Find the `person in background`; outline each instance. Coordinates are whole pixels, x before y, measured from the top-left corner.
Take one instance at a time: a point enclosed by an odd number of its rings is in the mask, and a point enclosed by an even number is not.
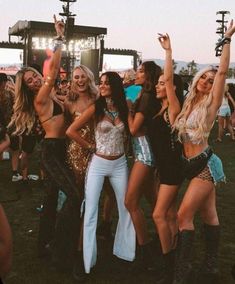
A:
[[[224,132],[224,128],[227,128],[231,136],[232,141],[235,141],[234,131],[232,126],[231,115],[231,111],[229,103],[229,101],[232,103],[233,107],[234,110],[235,108],[235,102],[229,92],[228,86],[226,83],[225,87],[224,94],[221,106],[220,107],[218,113],[218,136],[216,140],[216,142],[222,142],[222,140]]]
[[[200,211],[201,217],[204,223],[205,257],[200,270],[197,276],[197,283],[215,283],[218,276],[218,253],[220,234],[220,227],[216,207],[216,197],[215,184],[226,179],[225,178],[221,161],[213,152],[208,143],[208,138],[216,117],[223,98],[225,81],[230,59],[230,46],[231,38],[235,31],[235,27],[232,20],[225,33],[225,37],[220,43],[222,46],[219,68],[208,67],[200,71],[195,75],[191,85],[189,93],[185,101],[181,112],[177,117],[174,125],[178,132],[178,136],[183,145],[183,173],[190,181],[178,211],[178,220],[179,228],[176,265],[173,284],[188,283],[191,270],[191,255],[195,233],[194,222],[194,217],[197,211]]]
[[[6,132],[6,125],[4,117],[1,111],[1,108],[0,111],[0,160],[2,155],[2,154],[4,151],[5,150],[9,147],[10,143],[10,141],[9,137]]]
[[[22,180],[23,184],[27,189],[28,185],[28,175],[29,159],[36,145],[37,141],[40,141],[44,134],[44,132],[34,108],[33,103],[34,99],[38,92],[41,86],[42,82],[41,75],[38,71],[33,68],[29,67],[25,67],[16,73],[15,98],[13,108],[13,113],[10,121],[8,125],[8,130],[14,138],[15,137],[22,136],[21,149],[21,158],[20,165],[23,179]],[[33,78],[26,79],[24,76],[25,73],[34,74]]]
[[[154,265],[151,256],[153,253],[145,219],[144,214],[140,206],[140,200],[143,195],[148,196],[148,200],[153,208],[155,203],[155,194],[153,181],[154,170],[155,164],[153,155],[148,136],[147,135],[149,121],[159,108],[161,104],[156,100],[155,86],[161,73],[161,68],[152,61],[146,61],[138,68],[135,81],[135,85],[140,85],[142,88],[140,95],[133,106],[129,101],[129,108],[128,123],[131,135],[134,158],[134,163],[129,177],[127,193],[125,199],[125,205],[131,216],[135,228],[138,245],[138,249],[136,259],[137,268],[139,264],[139,269],[150,269]]]
[[[61,79],[59,86],[60,94],[61,96],[65,96],[65,98],[68,94],[69,96],[70,88],[70,83],[67,79],[63,79],[62,81]]]
[[[13,82],[8,81],[7,75],[4,73],[0,73],[0,109],[4,118],[5,124],[5,128],[10,123],[13,112],[14,99],[15,97],[14,91],[15,86],[14,86]],[[9,133],[10,141],[10,147],[9,147],[11,155],[12,175],[12,181],[14,182],[22,180],[22,175],[18,172],[19,168],[20,145],[20,136],[16,135],[11,135],[11,133]]]
[[[122,259],[129,261],[133,261],[135,254],[135,231],[129,214],[124,204],[125,195],[127,190],[128,172],[127,163],[124,150],[126,133],[129,131],[127,122],[128,110],[125,98],[122,81],[119,75],[115,72],[106,72],[101,75],[99,87],[100,91],[100,96],[96,102],[83,112],[79,119],[75,120],[66,132],[69,137],[79,143],[86,149],[90,150],[93,154],[88,168],[85,192],[85,207],[84,226],[83,249],[85,272],[90,273],[91,268],[96,264],[97,256],[96,230],[98,215],[98,207],[100,194],[102,190],[105,177],[108,177],[115,193],[119,216],[114,242],[113,250],[113,254]],[[88,121],[94,119],[95,127],[95,145],[90,143],[82,138],[81,130]]]
[[[134,69],[128,69],[124,74],[123,83],[125,95],[127,100],[129,100],[133,103],[134,103],[140,93],[140,92],[142,88],[140,85],[135,85],[135,83],[136,73]]]

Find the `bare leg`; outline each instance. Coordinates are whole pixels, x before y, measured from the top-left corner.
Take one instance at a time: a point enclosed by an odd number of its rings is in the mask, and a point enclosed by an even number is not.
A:
[[[175,207],[177,193],[178,191],[178,186],[173,186],[162,184],[161,183],[159,191],[157,201],[153,214],[153,218],[158,231],[161,243],[163,253],[165,254],[169,252],[172,248],[174,239],[175,232],[174,231],[172,235],[172,230],[176,231],[175,230],[176,226],[176,205]]]
[[[222,141],[223,136],[224,132],[224,125],[225,121],[224,117],[220,116],[218,116],[218,135],[217,139],[218,141]]]
[[[231,117],[229,116],[230,117],[226,117],[226,121],[227,127],[228,130],[231,135],[231,139],[234,140],[235,140],[233,128],[231,122]]]
[[[20,166],[21,164],[22,177],[23,175],[23,180],[27,180],[28,173],[29,159],[29,155],[31,155],[25,152],[22,152],[21,157],[21,161]]]
[[[142,210],[139,205],[142,194],[143,196],[143,187],[144,181],[150,177],[151,169],[150,167],[139,162],[135,162],[132,169],[129,179],[127,193],[125,199],[125,205],[128,210],[130,214],[136,231],[137,239],[139,245],[143,245],[149,242],[149,237],[147,231],[147,226],[145,218]]]

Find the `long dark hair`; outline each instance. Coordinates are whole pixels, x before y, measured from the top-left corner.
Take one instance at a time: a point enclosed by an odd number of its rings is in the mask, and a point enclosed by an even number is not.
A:
[[[183,92],[184,87],[183,82],[183,81],[180,75],[176,74],[174,74],[173,77],[173,83],[176,88],[175,87],[175,92],[178,99],[181,107],[182,107],[184,99]]]
[[[118,73],[109,71],[102,74],[100,78],[104,76],[106,76],[110,85],[111,91],[111,97],[113,101],[114,105],[117,109],[119,113],[119,116],[122,121],[125,125],[125,129],[129,131],[127,117],[128,119],[128,109],[125,96],[124,91],[122,80]],[[107,106],[106,101],[104,97],[100,96],[98,100],[95,103],[95,118],[97,122],[101,120],[104,116],[105,115],[104,110]]]
[[[161,74],[162,74],[162,70],[160,66],[158,65],[153,61],[147,61],[142,63],[142,67],[143,67],[146,79],[142,87],[142,92],[146,92],[155,93],[155,87]]]

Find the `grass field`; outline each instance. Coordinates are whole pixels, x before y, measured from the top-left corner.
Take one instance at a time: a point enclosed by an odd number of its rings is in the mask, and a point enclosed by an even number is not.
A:
[[[41,204],[43,197],[43,191],[38,181],[29,181],[33,191],[27,191],[18,183],[12,183],[11,178],[10,161],[0,161],[0,200],[6,212],[13,232],[14,246],[13,268],[7,278],[5,283],[10,284],[40,284],[75,283],[70,273],[63,273],[56,271],[48,261],[37,258],[37,239],[39,218],[39,214],[36,208]],[[226,284],[235,283],[230,274],[231,265],[235,263],[235,143],[230,141],[229,137],[225,137],[223,143],[217,144],[211,143],[213,149],[222,159],[228,183],[218,186],[217,191],[217,206],[222,229],[220,252],[219,250],[221,275],[220,284]],[[96,268],[87,281],[87,283],[107,284],[112,283],[154,283],[154,275],[150,274],[141,274],[135,275],[127,273],[127,264],[119,262],[111,256],[111,244],[103,244],[99,244],[101,253],[98,259],[98,263]],[[197,231],[194,252],[194,266],[197,267],[203,254],[203,247],[201,243],[200,228],[200,219],[197,217],[195,221]],[[151,218],[151,211],[143,200],[143,205],[149,224],[149,230],[154,235],[154,227]],[[35,153],[31,162],[30,173],[38,173],[38,153]],[[180,198],[184,194],[185,184],[180,192]],[[212,133],[211,141],[214,138]]]

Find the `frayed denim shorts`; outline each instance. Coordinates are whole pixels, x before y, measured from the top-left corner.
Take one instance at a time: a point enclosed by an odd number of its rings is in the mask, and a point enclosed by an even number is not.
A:
[[[215,185],[219,182],[225,182],[226,178],[223,170],[223,166],[221,160],[218,156],[214,154],[210,147],[207,147],[206,149],[196,156],[188,159],[186,157],[182,156],[183,165],[185,177],[189,178],[187,179],[192,179],[193,177],[197,177],[201,178],[206,167],[208,168],[211,176],[211,179]],[[188,170],[187,171],[187,166],[189,166]],[[207,161],[205,160],[208,159]]]
[[[214,184],[217,184],[219,182],[225,182],[226,180],[225,174],[224,174],[222,162],[220,158],[217,155],[213,154],[212,155],[208,161],[207,165],[211,174],[211,175],[213,179]]]
[[[146,165],[153,167],[155,166],[155,162],[153,154],[148,137],[144,135],[145,136],[136,137],[132,137],[132,143],[135,162],[138,161]]]

